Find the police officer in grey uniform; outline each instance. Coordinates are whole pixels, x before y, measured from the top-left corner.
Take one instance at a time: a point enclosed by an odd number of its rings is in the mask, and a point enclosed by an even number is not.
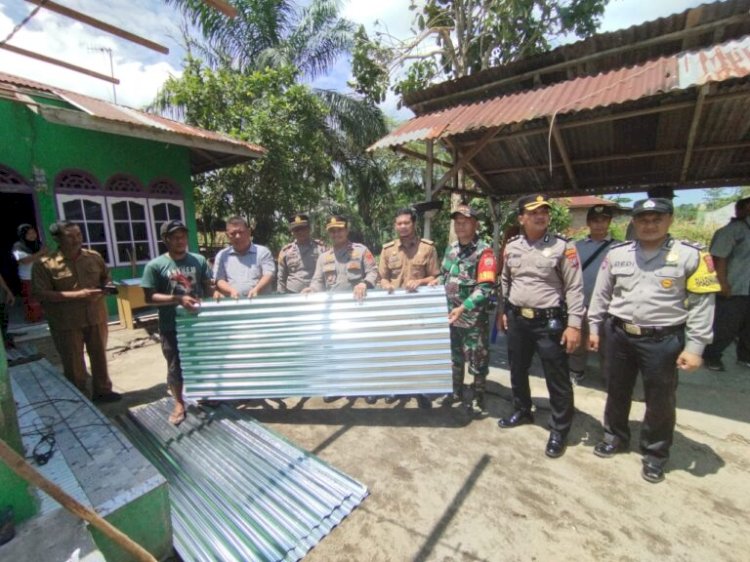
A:
[[[299,213],[294,215],[290,221],[290,229],[295,240],[283,247],[278,256],[277,293],[299,293],[310,285],[318,257],[325,251],[325,247],[320,241],[312,239],[309,218],[306,214]]]
[[[532,405],[528,372],[535,351],[540,355],[550,398],[551,413],[549,424],[551,430],[545,453],[550,459],[563,456],[574,413],[573,389],[569,375],[567,354],[573,352],[579,345],[583,312],[583,283],[577,251],[572,242],[548,232],[550,220],[550,204],[544,195],[530,195],[519,199],[518,217],[523,233],[509,241],[505,248],[501,281],[501,288],[504,299],[502,326],[507,331],[514,413],[497,421],[500,428],[510,428],[533,422]]]
[[[677,370],[690,371],[700,367],[703,349],[711,340],[715,293],[719,288],[710,255],[690,244],[673,239],[669,234],[673,211],[671,200],[663,198],[652,198],[636,202],[633,209],[633,223],[636,240],[613,246],[599,271],[588,316],[590,332],[589,349],[598,351],[600,327],[604,329],[606,362],[609,368],[604,424],[605,438],[593,448],[597,457],[608,458],[628,449],[630,437],[628,422],[634,384],[639,369],[643,376],[646,410],[640,437],[640,448],[643,455],[642,477],[653,484],[662,481],[675,426]]]
[[[589,229],[589,236],[575,243],[581,265],[584,291],[584,307],[588,309],[599,269],[611,245],[618,242],[612,238],[609,232],[609,228],[614,214],[613,207],[605,205],[594,205],[587,211],[587,225]],[[585,370],[587,362],[588,348],[587,344],[588,334],[586,318],[584,317],[582,328],[582,340],[580,345],[569,357],[569,365],[572,384],[580,384],[585,377]],[[602,358],[600,352],[600,364]]]

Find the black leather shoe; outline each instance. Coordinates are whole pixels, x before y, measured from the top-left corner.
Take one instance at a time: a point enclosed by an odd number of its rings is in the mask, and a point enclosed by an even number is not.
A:
[[[627,445],[620,443],[619,444],[609,443],[605,441],[601,441],[595,446],[593,451],[595,455],[601,458],[610,458],[614,456],[618,453],[627,451],[628,448]]]
[[[371,396],[366,396],[365,398],[365,402],[369,405],[373,405],[377,402],[378,398],[377,396]]]
[[[508,417],[499,419],[497,423],[499,427],[504,429],[511,428],[526,424],[532,424],[534,420],[532,413],[528,411],[518,410]]]
[[[665,479],[663,467],[652,463],[644,462],[642,470],[642,477],[647,481],[651,483],[660,483]]]
[[[566,439],[560,433],[552,431],[551,433],[545,449],[545,454],[551,458],[559,458],[565,453],[566,447]]]
[[[432,407],[432,402],[426,395],[420,394],[421,395],[417,395],[416,400],[419,408],[422,409],[431,409]]]

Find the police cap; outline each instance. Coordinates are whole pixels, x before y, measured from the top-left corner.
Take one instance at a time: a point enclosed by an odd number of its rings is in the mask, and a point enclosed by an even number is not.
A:
[[[544,206],[551,207],[551,205],[545,195],[541,194],[532,194],[520,198],[518,201],[518,214],[522,214],[526,211],[532,211]]]
[[[648,198],[636,202],[633,207],[632,214],[634,216],[649,212],[673,215],[673,205],[671,200],[664,198]]]
[[[294,230],[298,228],[309,227],[309,218],[307,214],[299,213],[293,215],[290,221],[290,230],[294,231]]]
[[[454,219],[458,216],[464,216],[468,218],[473,218],[478,219],[478,212],[470,206],[466,204],[460,204],[451,214],[451,219]]]
[[[614,208],[610,205],[596,205],[589,208],[587,214],[587,220],[595,217],[599,217],[603,216],[611,219],[614,215]]]
[[[326,230],[337,228],[347,228],[348,222],[346,218],[342,215],[332,215],[328,220],[326,224]]]

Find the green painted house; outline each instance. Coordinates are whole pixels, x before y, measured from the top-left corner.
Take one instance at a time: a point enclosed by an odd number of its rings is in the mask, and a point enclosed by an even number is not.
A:
[[[61,218],[81,224],[86,246],[99,252],[109,265],[115,280],[138,276],[147,262],[165,250],[157,235],[161,223],[176,218],[184,219],[191,232],[191,249],[197,250],[195,211],[191,176],[261,157],[265,151],[262,147],[151,114],[0,72],[0,248],[5,264],[2,273],[12,279],[15,272],[8,263],[10,248],[15,241],[17,226],[22,223],[34,224],[44,240],[49,224]],[[110,302],[110,311],[114,314],[117,308]]]

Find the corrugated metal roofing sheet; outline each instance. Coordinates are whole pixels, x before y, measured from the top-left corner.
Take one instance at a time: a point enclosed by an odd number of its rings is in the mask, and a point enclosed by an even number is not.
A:
[[[157,115],[115,104],[95,98],[6,73],[0,71],[0,83],[27,89],[34,90],[58,96],[74,105],[89,115],[103,120],[156,129],[180,135],[193,137],[225,144],[241,147],[259,155],[267,152],[264,148],[258,145],[236,139],[222,133],[207,130],[182,123]]]
[[[206,398],[223,399],[341,395],[345,396],[450,392],[451,388],[450,336],[447,321],[447,303],[443,287],[422,287],[418,293],[371,291],[363,303],[354,302],[351,293],[270,296],[236,302],[229,299],[216,303],[204,303],[199,314],[193,316],[180,309],[177,322],[178,338],[186,396],[197,399]]]
[[[165,399],[130,412],[118,420],[131,440],[169,481],[175,546],[182,560],[200,562],[219,559],[223,562],[277,561],[298,560],[347,516],[368,494],[366,487],[253,420],[223,406],[208,414],[191,415],[177,428],[167,421],[171,407]]]
[[[457,105],[445,110],[413,118],[400,126],[373,145],[371,149],[401,145],[414,140],[425,140],[447,137],[482,129],[488,129],[536,119],[625,103],[661,93],[685,89],[707,83],[745,77],[750,74],[750,36],[737,41],[732,41],[696,52],[663,58],[630,68],[624,68],[596,76],[579,78],[540,89],[494,98],[477,103]]]

